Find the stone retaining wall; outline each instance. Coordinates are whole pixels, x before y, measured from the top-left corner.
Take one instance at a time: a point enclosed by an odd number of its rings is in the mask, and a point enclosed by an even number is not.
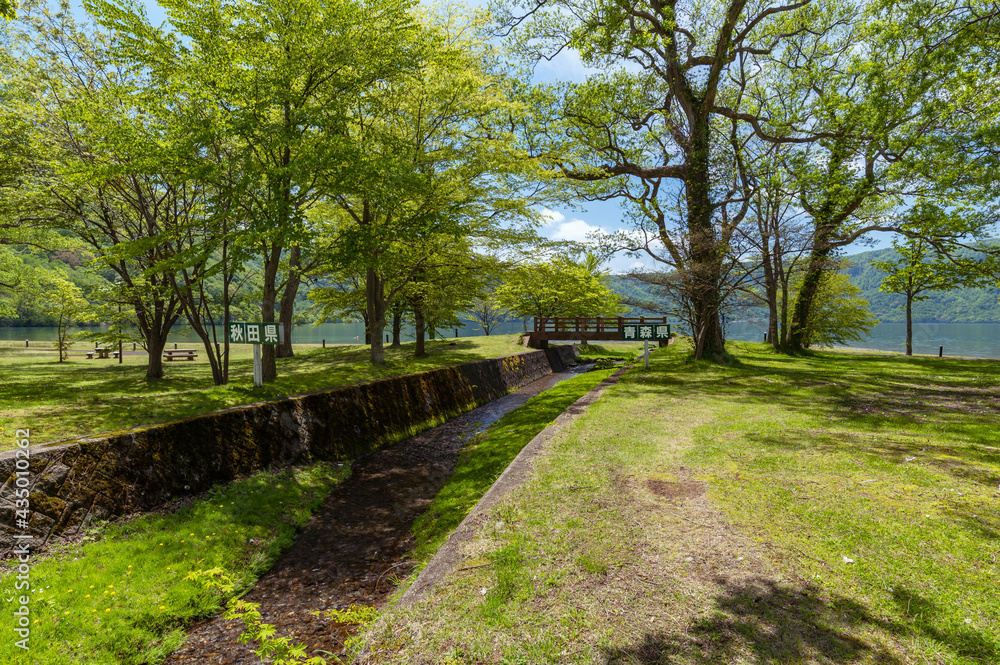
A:
[[[152,508],[180,495],[195,493],[269,467],[281,467],[311,460],[345,460],[404,439],[569,365],[577,353],[575,347],[565,346],[500,358],[483,360],[203,414],[169,422],[31,447],[27,478],[30,508],[29,529],[36,547],[55,534],[74,533],[94,519],[103,519]],[[0,553],[12,548],[16,511],[18,450],[0,452]]]

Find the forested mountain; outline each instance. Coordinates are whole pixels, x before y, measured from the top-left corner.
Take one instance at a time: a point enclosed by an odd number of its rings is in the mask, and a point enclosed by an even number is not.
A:
[[[961,289],[938,292],[926,292],[927,299],[913,304],[913,317],[915,322],[965,323],[1000,322],[1000,289],[993,288]],[[905,314],[902,308],[905,304],[905,297],[899,294],[883,293],[878,290],[885,274],[872,266],[873,262],[894,260],[898,257],[892,248],[859,253],[847,257],[852,266],[846,271],[854,285],[861,289],[861,294],[870,304],[870,310],[881,322],[900,322],[905,320]]]
[[[927,299],[913,303],[914,322],[966,323],[1000,322],[1000,288],[963,288],[940,292],[926,292]],[[905,298],[902,294],[883,293],[879,289],[885,274],[874,267],[872,263],[897,259],[894,249],[889,248],[859,253],[845,257],[852,264],[844,271],[869,303],[872,314],[882,322],[905,322],[904,310]],[[610,275],[611,287],[626,300],[650,301],[655,302],[661,299],[650,294],[645,285],[629,279],[624,275]],[[629,316],[656,315],[661,313],[633,308],[628,312]]]

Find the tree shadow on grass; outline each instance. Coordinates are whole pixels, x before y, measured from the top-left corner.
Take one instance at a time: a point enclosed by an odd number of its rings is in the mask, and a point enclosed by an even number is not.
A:
[[[687,631],[682,633],[655,632],[646,634],[641,642],[628,646],[606,649],[604,654],[606,665],[661,665],[687,663],[725,663],[740,662],[777,664],[811,662],[837,664],[872,662],[891,664],[901,662],[886,646],[863,634],[870,627],[881,628],[895,634],[904,633],[905,627],[873,616],[865,606],[843,597],[823,598],[816,587],[809,585],[793,588],[764,579],[735,582],[717,578],[719,586],[712,615],[695,621]]]
[[[876,437],[839,431],[829,432],[816,430],[800,431],[790,432],[746,433],[747,440],[762,448],[795,452],[819,452],[842,453],[851,449],[858,454],[869,454],[904,465],[909,461],[929,465],[960,480],[994,489],[1000,483],[1000,453],[981,447],[975,443],[953,442],[951,446],[923,439],[906,440],[902,434],[896,433],[894,438]]]
[[[892,593],[895,602],[903,614],[908,617],[914,630],[939,643],[945,644],[956,654],[977,661],[993,663],[1000,661],[1000,647],[995,640],[979,632],[971,623],[967,624],[957,623],[953,620],[947,621],[942,615],[941,609],[933,602],[906,588],[895,587]]]
[[[1000,362],[843,356],[824,354],[815,358],[791,359],[785,357],[745,358],[738,369],[720,368],[694,369],[675,359],[659,365],[660,372],[644,374],[641,382],[633,381],[632,390],[651,393],[679,393],[691,397],[733,397],[745,402],[780,406],[797,413],[808,414],[829,421],[838,432],[806,431],[761,434],[761,444],[788,449],[843,449],[847,446],[901,462],[914,456],[958,478],[991,487],[1000,484],[1000,450],[996,448],[995,420],[1000,417]],[[922,438],[909,441],[898,432],[925,431],[928,425],[945,434],[941,444]],[[845,426],[858,430],[853,436],[838,430]]]

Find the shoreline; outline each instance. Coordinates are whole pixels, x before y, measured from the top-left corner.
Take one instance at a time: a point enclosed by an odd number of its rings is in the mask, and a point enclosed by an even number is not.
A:
[[[812,350],[827,352],[842,352],[853,355],[869,354],[880,355],[907,357],[904,352],[858,347],[836,346],[815,346]],[[982,357],[977,356],[945,355],[913,353],[910,358],[939,359],[976,360],[998,362],[1000,358]]]

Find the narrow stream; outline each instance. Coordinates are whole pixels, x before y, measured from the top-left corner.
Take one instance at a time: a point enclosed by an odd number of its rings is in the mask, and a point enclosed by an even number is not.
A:
[[[309,656],[343,655],[349,628],[312,612],[346,608],[355,603],[377,607],[395,588],[392,578],[408,576],[414,565],[406,557],[413,548],[411,525],[430,504],[453,471],[463,441],[481,431],[534,396],[575,375],[591,370],[592,363],[549,375],[514,392],[461,415],[444,424],[388,448],[371,453],[353,461],[351,477],[337,487],[309,521],[294,544],[258,582],[245,599],[259,604],[264,622],[276,625],[277,634],[306,645]],[[166,664],[203,663],[242,665],[259,664],[250,646],[237,643],[243,625],[217,617],[194,625],[184,646],[167,658]]]

